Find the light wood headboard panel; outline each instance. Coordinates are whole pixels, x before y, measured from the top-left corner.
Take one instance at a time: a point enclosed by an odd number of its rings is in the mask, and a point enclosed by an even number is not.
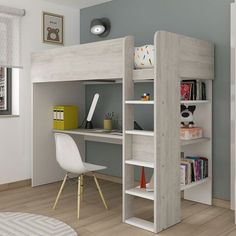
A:
[[[108,79],[123,78],[123,46],[124,38],[119,38],[121,39],[107,40],[100,42],[79,45],[54,49],[32,54],[32,69],[31,73],[32,82],[43,82],[66,81],[83,80]]]
[[[179,36],[180,43],[179,60],[179,76],[183,78],[204,79],[214,79],[214,46],[212,43],[205,41],[201,40],[180,35]]]

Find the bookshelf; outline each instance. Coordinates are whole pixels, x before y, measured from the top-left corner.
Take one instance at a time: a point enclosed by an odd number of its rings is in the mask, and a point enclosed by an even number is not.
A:
[[[208,177],[199,181],[197,181],[185,186],[180,187],[184,192],[184,199],[195,201],[206,204],[211,205],[212,203],[212,80],[207,79],[203,81],[206,85],[206,100],[201,102],[196,103],[188,102],[192,105],[196,105],[196,109],[194,113],[194,121],[196,125],[203,128],[203,133],[204,137],[199,139],[189,140],[181,140],[181,152],[185,152],[185,156],[200,156],[208,158]]]
[[[208,170],[209,176],[200,180],[184,185],[178,183],[178,191],[184,191],[184,198],[193,201],[195,201],[211,205],[212,201],[212,152],[211,154],[212,145],[212,80],[204,80],[207,90],[207,100],[193,100],[183,101],[179,100],[175,104],[178,108],[181,104],[185,104],[186,106],[195,105],[196,109],[194,116],[194,120],[197,126],[203,127],[204,133],[204,137],[190,140],[180,140],[179,135],[175,139],[179,146],[179,150],[183,151],[186,155],[200,155],[208,158]],[[134,166],[150,168],[154,170],[154,175],[157,170],[157,161],[155,158],[155,151],[150,151],[156,146],[145,146],[149,143],[154,141],[157,136],[158,129],[157,128],[152,131],[142,130],[135,130],[131,129],[132,125],[131,125],[124,130],[124,135],[129,144],[132,148],[128,150],[126,158],[124,162],[126,167],[124,169],[129,171],[125,173],[129,178],[128,184],[126,184],[124,192],[125,198],[127,202],[132,202],[132,197],[137,197],[149,200],[154,202],[154,212],[156,211],[155,204],[157,205],[158,185],[155,187],[153,192],[148,191],[135,187],[133,176]],[[134,105],[152,105],[157,114],[157,104],[162,105],[157,100],[149,101],[150,102],[133,100],[129,98],[124,101],[124,109],[129,110],[129,114],[133,119],[133,111]],[[124,220],[128,223],[155,232],[155,214],[154,217],[154,222],[145,221],[136,217],[132,217]],[[149,152],[143,152],[139,155],[136,154],[142,149],[149,149]],[[176,124],[175,128],[179,131],[180,126]],[[156,85],[155,80],[153,84],[155,90]],[[130,155],[135,152],[136,155]],[[163,140],[163,135],[160,136]],[[177,163],[180,167],[180,162]],[[129,208],[129,205],[124,207]],[[179,110],[177,108],[177,110],[179,115]],[[138,108],[142,109],[141,106]]]
[[[180,207],[181,195],[182,190],[184,193],[184,198],[189,200],[212,205],[212,101],[212,78],[201,74],[197,68],[197,73],[199,76],[198,83],[203,82],[206,89],[204,100],[180,100],[180,95],[176,91],[180,91],[180,84],[182,79],[191,78],[193,81],[196,77],[190,72],[182,75],[173,65],[179,65],[177,62],[179,58],[175,47],[178,43],[178,39],[174,37],[167,39],[155,36],[155,50],[160,52],[155,60],[159,62],[153,69],[132,71],[128,65],[132,65],[132,55],[129,57],[125,56],[125,74],[122,86],[123,86],[123,217],[123,221],[134,226],[156,233],[161,231],[181,221],[181,211]],[[186,156],[199,156],[208,158],[208,177],[185,185],[180,185],[180,152],[184,152]],[[182,104],[186,106],[195,105],[197,108],[194,114],[196,126],[203,127],[204,133],[202,138],[190,140],[180,140],[180,105]],[[148,130],[134,130],[134,108],[139,109],[148,105],[152,105],[154,112],[154,129],[150,131]],[[154,188],[152,192],[137,187],[137,183],[134,178],[134,170],[136,166],[150,168],[153,170],[154,182]],[[152,81],[154,94],[152,101],[142,101],[134,99],[134,84],[137,80],[146,82],[146,80]],[[152,215],[145,219],[140,219],[135,214],[134,201],[135,197],[152,201],[154,207]],[[167,48],[171,48],[171,53],[166,53],[167,49],[162,48],[161,41]],[[210,45],[208,53],[213,52]],[[199,50],[199,45],[192,51]]]

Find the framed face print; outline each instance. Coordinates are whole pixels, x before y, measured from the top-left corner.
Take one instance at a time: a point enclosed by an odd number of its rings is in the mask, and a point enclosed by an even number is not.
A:
[[[64,16],[56,14],[45,12],[43,12],[43,42],[47,43],[51,43],[56,44],[63,45],[64,41]]]

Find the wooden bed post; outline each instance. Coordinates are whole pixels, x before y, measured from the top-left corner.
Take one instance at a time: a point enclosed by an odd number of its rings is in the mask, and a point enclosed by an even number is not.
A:
[[[132,188],[134,184],[134,166],[125,165],[126,159],[132,158],[132,136],[125,133],[125,130],[132,130],[134,126],[134,111],[133,106],[125,106],[125,100],[132,100],[134,95],[133,69],[134,67],[133,53],[134,47],[134,41],[133,37],[129,36],[124,38],[123,53],[123,62],[124,62],[122,83],[123,97],[123,102],[122,100],[123,108],[123,144],[122,148],[123,164],[123,175],[122,179],[123,183],[123,223],[128,218],[133,217],[133,203],[134,197],[130,195],[125,194],[125,190]]]
[[[155,185],[154,190],[154,231],[157,233],[175,224],[180,222],[180,166],[180,143],[179,139],[180,115],[180,79],[178,73],[179,40],[178,35],[172,33],[160,31],[156,33],[154,38],[156,61],[154,69],[154,181]]]

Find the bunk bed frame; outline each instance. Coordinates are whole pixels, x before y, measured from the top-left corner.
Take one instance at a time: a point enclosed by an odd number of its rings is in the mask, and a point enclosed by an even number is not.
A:
[[[184,198],[208,204],[212,204],[212,127],[212,106],[211,102],[212,96],[212,81],[214,77],[214,47],[212,43],[201,40],[159,30],[154,37],[154,42],[156,55],[154,69],[134,70],[133,54],[134,46],[134,39],[130,36],[123,38],[50,50],[32,54],[32,83],[33,101],[32,105],[33,145],[32,155],[33,159],[32,170],[33,186],[54,182],[62,178],[62,173],[56,163],[53,136],[51,131],[52,127],[52,106],[61,103],[78,103],[80,110],[80,116],[84,117],[84,81],[99,81],[122,80],[123,94],[123,222],[157,233],[181,221],[181,190],[184,190]],[[192,101],[193,104],[204,104],[199,107],[200,112],[204,112],[205,117],[197,116],[197,120],[204,128],[205,138],[193,141],[180,142],[179,136],[180,118],[180,83],[181,79],[197,79],[206,81],[208,101]],[[134,105],[140,104],[134,98],[134,85],[135,81],[153,81],[154,91],[154,100],[150,103],[154,108],[154,131],[136,131],[133,126],[134,116]],[[207,156],[209,160],[209,177],[204,181],[180,188],[180,150],[190,153]],[[134,166],[145,166],[154,170],[154,192],[146,192],[135,188]],[[135,217],[135,208],[133,203],[135,196],[148,199],[153,201],[154,209],[153,223],[148,221]],[[84,141],[80,138],[79,142],[80,148],[84,148]]]

